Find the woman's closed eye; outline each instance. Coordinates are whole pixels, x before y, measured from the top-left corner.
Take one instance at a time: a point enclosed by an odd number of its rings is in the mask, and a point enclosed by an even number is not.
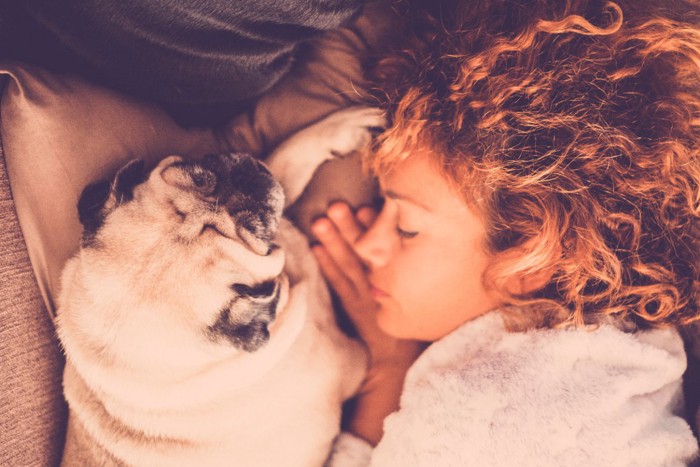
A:
[[[417,236],[419,232],[415,231],[408,231],[403,229],[397,225],[396,227],[396,231],[399,237],[403,239],[409,239],[413,238]]]

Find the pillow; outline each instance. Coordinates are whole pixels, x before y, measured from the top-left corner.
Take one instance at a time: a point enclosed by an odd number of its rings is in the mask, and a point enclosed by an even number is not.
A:
[[[0,73],[11,77],[1,103],[1,129],[8,172],[20,224],[40,290],[50,312],[54,314],[61,270],[67,259],[78,250],[81,230],[76,207],[80,193],[87,184],[107,178],[124,163],[135,158],[145,159],[148,168],[170,153],[194,158],[212,152],[237,150],[263,156],[292,133],[340,108],[358,103],[361,97],[356,90],[361,80],[361,59],[370,47],[385,43],[390,30],[391,14],[383,4],[369,3],[362,15],[348,28],[332,31],[311,42],[291,72],[259,101],[250,111],[236,118],[224,128],[182,128],[164,111],[152,105],[87,82],[75,76],[54,74],[22,63],[0,63]],[[339,162],[340,177],[332,167],[321,168],[317,184],[293,211],[307,224],[312,217],[324,210],[329,199],[346,198],[353,204],[367,203],[373,196],[367,189],[371,184],[361,184],[358,163]],[[342,179],[352,190],[339,190],[338,179]],[[305,203],[313,207],[313,211],[305,210]]]
[[[0,70],[11,77],[2,100],[1,115],[3,141],[8,172],[18,217],[29,255],[42,295],[50,311],[54,311],[60,273],[64,263],[77,249],[82,229],[77,216],[77,202],[82,189],[90,183],[107,177],[128,160],[141,157],[151,164],[168,154],[177,153],[190,156],[224,149],[211,130],[185,130],[179,127],[161,110],[72,77],[52,75],[42,70],[16,64],[5,64]]]

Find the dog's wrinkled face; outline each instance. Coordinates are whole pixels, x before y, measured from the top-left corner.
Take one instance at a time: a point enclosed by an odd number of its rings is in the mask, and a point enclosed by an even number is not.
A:
[[[188,161],[176,156],[168,157],[149,173],[144,173],[142,161],[133,161],[120,170],[112,182],[99,183],[85,188],[79,203],[79,215],[84,228],[81,265],[93,281],[102,283],[100,292],[114,299],[129,295],[122,307],[143,309],[142,304],[171,316],[124,316],[123,321],[143,319],[145,327],[168,327],[191,330],[211,342],[226,342],[245,351],[255,351],[269,340],[269,324],[273,321],[285,282],[282,275],[285,255],[274,242],[279,225],[284,203],[282,188],[262,164],[250,156],[238,154],[210,155],[198,161]],[[164,334],[163,329],[152,329],[154,333]]]

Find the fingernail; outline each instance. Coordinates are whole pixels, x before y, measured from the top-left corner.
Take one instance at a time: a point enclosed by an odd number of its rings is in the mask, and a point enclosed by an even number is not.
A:
[[[321,218],[314,222],[311,228],[312,232],[317,235],[323,235],[327,233],[330,227],[330,221],[325,218]]]
[[[336,202],[329,206],[327,213],[329,217],[336,219],[344,217],[349,213],[349,207],[346,203],[340,202]]]

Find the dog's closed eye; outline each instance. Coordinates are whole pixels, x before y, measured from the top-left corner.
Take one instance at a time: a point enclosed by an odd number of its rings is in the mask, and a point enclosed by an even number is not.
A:
[[[223,232],[215,225],[210,223],[205,223],[202,227],[200,231],[200,235],[202,235],[208,231],[213,232],[217,235],[219,235],[228,238],[232,238],[228,235],[227,235]]]

